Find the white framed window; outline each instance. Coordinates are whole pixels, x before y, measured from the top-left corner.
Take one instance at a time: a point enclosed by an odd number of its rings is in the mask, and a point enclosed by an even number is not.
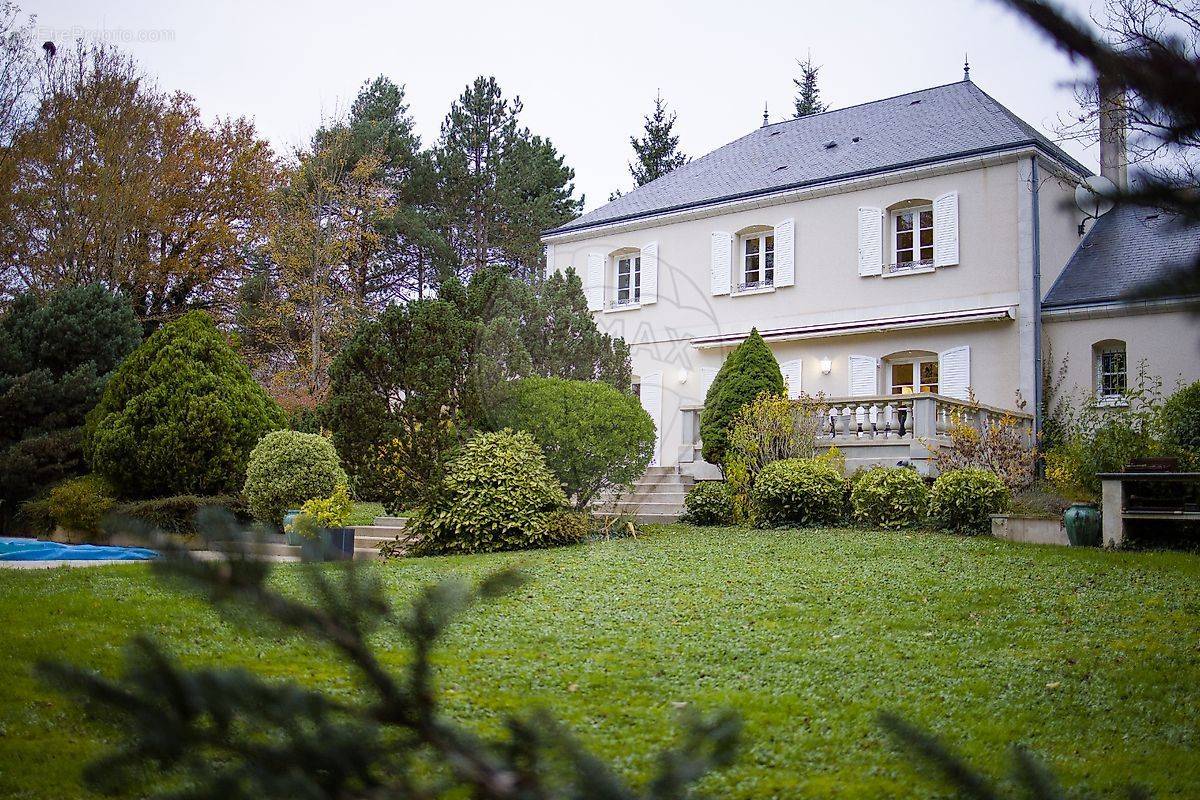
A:
[[[775,233],[773,228],[765,228],[751,231],[740,236],[739,278],[736,292],[751,292],[756,290],[773,289],[775,281]]]
[[[939,358],[935,353],[927,356],[888,360],[889,393],[898,395],[925,392],[937,393],[939,389]]]
[[[641,255],[636,253],[613,256],[614,280],[614,293],[611,305],[615,308],[639,304],[641,300],[641,280],[642,276],[641,263]]]
[[[897,268],[913,268],[923,266],[934,266],[934,212],[932,203],[929,204],[895,210],[891,214],[891,236],[893,263]]]
[[[1098,343],[1093,346],[1095,381],[1095,392],[1098,403],[1105,404],[1119,404],[1124,402],[1128,383],[1126,346],[1123,341],[1110,340]]]

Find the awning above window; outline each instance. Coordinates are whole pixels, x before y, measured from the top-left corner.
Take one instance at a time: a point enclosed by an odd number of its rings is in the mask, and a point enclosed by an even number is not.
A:
[[[995,322],[1015,319],[1015,307],[1010,305],[986,308],[910,315],[835,323],[830,323],[765,330],[759,330],[765,341],[788,341],[885,332],[917,328],[926,328],[986,322]],[[742,341],[750,332],[723,334],[692,339],[690,344],[699,349],[734,346]]]

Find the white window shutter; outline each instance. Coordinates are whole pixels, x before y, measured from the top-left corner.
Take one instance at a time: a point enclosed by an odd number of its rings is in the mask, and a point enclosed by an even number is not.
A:
[[[715,296],[730,294],[733,250],[733,237],[731,233],[715,231],[711,233],[711,294]]]
[[[947,192],[934,200],[934,267],[958,265],[959,259],[958,192]]]
[[[780,368],[784,378],[787,389],[787,394],[790,399],[795,399],[800,396],[802,389],[802,359],[796,359],[780,364]]]
[[[848,395],[853,396],[869,396],[878,394],[878,370],[879,362],[877,358],[860,355],[850,355],[848,361]]]
[[[706,399],[708,392],[712,385],[719,371],[719,367],[703,367],[700,369],[701,383],[701,397],[702,401]]]
[[[882,210],[874,207],[858,207],[858,271],[860,276],[876,276],[882,274]]]
[[[548,277],[556,271],[555,262],[555,248],[553,244],[546,244],[544,249],[546,266],[545,267],[545,275]]]
[[[592,252],[587,255],[587,271],[585,289],[589,311],[598,311],[603,310],[604,300],[604,275],[606,259],[605,254]]]
[[[779,287],[794,286],[795,263],[794,230],[794,219],[790,218],[777,223],[774,229],[774,286]]]
[[[970,346],[961,346],[939,353],[939,368],[938,377],[939,393],[956,399],[965,400],[969,399],[970,375]]]
[[[643,246],[641,250],[641,278],[640,303],[644,305],[657,303],[658,289],[658,242],[652,242]]]
[[[643,408],[654,422],[656,434],[653,457],[649,465],[653,467],[660,466],[661,439],[662,393],[662,371],[641,376],[640,393],[640,401]]]

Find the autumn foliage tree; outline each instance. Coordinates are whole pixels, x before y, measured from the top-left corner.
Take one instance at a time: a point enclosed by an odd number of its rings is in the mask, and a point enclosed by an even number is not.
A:
[[[125,295],[142,321],[159,321],[195,307],[225,310],[240,276],[245,250],[260,232],[275,169],[272,151],[247,119],[220,119],[206,125],[191,96],[161,93],[129,58],[107,44],[83,44],[59,50],[45,65],[33,119],[12,139],[9,178],[0,184],[0,284],[10,293],[27,289],[43,295],[60,286],[98,283]]]

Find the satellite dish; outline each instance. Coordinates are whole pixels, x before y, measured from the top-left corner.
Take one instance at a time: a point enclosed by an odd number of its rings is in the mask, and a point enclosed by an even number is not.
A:
[[[1075,201],[1080,210],[1087,216],[1091,218],[1098,218],[1113,208],[1114,204],[1113,196],[1118,193],[1115,184],[1108,178],[1099,175],[1095,175],[1085,179],[1075,189]]]

